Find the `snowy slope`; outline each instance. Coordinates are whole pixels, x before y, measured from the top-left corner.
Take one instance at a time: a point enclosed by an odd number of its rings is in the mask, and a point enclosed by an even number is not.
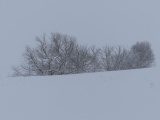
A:
[[[159,68],[153,68],[149,69],[145,69],[124,71],[107,72],[73,75],[61,76],[39,77],[25,77],[13,78],[0,78],[0,120],[160,120],[160,81]]]

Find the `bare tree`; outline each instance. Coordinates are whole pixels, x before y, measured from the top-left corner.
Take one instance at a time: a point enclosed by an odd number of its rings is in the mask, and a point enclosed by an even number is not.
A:
[[[49,41],[47,40],[45,35],[41,38],[37,37],[36,39],[37,45],[35,48],[27,47],[23,55],[24,61],[25,62],[21,65],[17,67],[13,67],[14,72],[14,76],[20,76],[51,75],[73,74],[90,72],[105,71],[122,70],[139,68],[143,68],[150,67],[153,65],[154,61],[154,55],[150,45],[148,42],[143,42],[139,43],[139,42],[132,46],[130,50],[128,50],[120,46],[116,47],[109,47],[107,46],[102,49],[96,48],[95,46],[91,47],[89,47],[82,45],[78,45],[75,38],[67,35],[63,35],[58,33],[52,33]]]
[[[101,57],[102,65],[103,69],[108,71],[119,70],[126,69],[125,62],[126,64],[126,58],[128,54],[126,49],[123,48],[119,46],[117,47],[110,47],[106,46],[102,51]]]
[[[129,60],[132,65],[132,67],[133,69],[138,68],[144,68],[151,67],[153,64],[155,59],[154,54],[151,48],[151,46],[149,42],[137,42],[136,44],[131,47],[130,54],[130,58]]]
[[[77,45],[74,50],[71,57],[70,56],[70,60],[73,72],[71,73],[84,73],[100,71],[101,67],[100,68],[99,55],[100,49],[98,49],[94,47],[89,48],[86,46]]]
[[[121,70],[131,69],[144,68],[151,67],[153,64],[155,59],[154,56],[153,51],[152,51],[150,43],[146,42],[137,42],[136,44],[132,46],[130,50],[126,50],[125,48],[118,46],[120,47],[110,47],[106,46],[102,51],[102,55],[101,59],[102,61],[102,65],[103,69],[108,70],[106,71]]]
[[[101,60],[100,61],[101,53],[101,49],[99,48],[94,47],[96,46],[92,46],[90,49],[90,59],[89,72],[97,72],[102,71]]]
[[[41,38],[37,37],[36,39],[37,43],[38,43],[36,48],[35,49],[29,48],[31,47],[26,47],[26,50],[23,56],[24,60],[24,62],[21,66],[17,67],[14,67],[13,69],[15,73],[13,74],[16,76],[23,75],[21,76],[36,75],[52,75],[57,74],[55,75],[61,74],[65,74],[70,73],[66,70],[68,70],[69,64],[68,60],[72,53],[72,51],[76,48],[74,47],[78,45],[77,44],[74,37],[69,37],[71,36],[64,35],[57,33],[53,33],[49,43],[46,39],[46,37],[44,34],[43,38]]]
[[[71,58],[70,56],[70,60],[72,68],[72,73],[81,73],[86,72],[87,63],[90,59],[89,60],[88,48],[84,46],[78,46],[78,44],[73,52]]]
[[[54,62],[53,66],[52,67],[51,74],[69,74],[70,72],[70,64],[69,60],[73,52],[77,45],[76,40],[74,37],[71,37],[66,35],[56,34],[52,34],[51,42],[52,58],[54,55],[54,59],[55,58],[53,62]]]
[[[18,67],[13,68],[15,77],[16,76],[20,76],[41,75],[53,75],[70,74],[100,71],[99,54],[100,50],[94,47],[89,48],[86,46],[78,45],[75,38],[67,35],[63,35],[58,33],[53,33],[51,36],[50,41],[48,41],[47,42],[45,34],[42,38],[37,37],[36,40],[37,44],[36,48],[33,48],[27,47],[23,56],[24,60],[24,63]]]

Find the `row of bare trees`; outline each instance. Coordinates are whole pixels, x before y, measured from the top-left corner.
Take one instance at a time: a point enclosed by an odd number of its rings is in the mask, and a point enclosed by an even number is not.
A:
[[[25,62],[21,65],[17,67],[13,67],[14,72],[14,76],[30,76],[41,75],[39,76],[46,75],[53,75],[74,74],[90,72],[107,71],[121,70],[141,68],[145,68],[150,67],[153,65],[154,61],[154,55],[150,45],[148,42],[138,42],[134,45],[132,46],[130,50],[128,50],[120,46],[116,47],[109,47],[107,46],[102,49],[94,47],[89,47],[81,45],[78,45],[75,38],[67,35],[63,35],[58,33],[52,33],[51,36],[50,41],[47,40],[45,35],[41,38],[37,37],[36,40],[38,44],[37,44],[36,48],[26,47],[26,49],[23,55],[24,61]]]

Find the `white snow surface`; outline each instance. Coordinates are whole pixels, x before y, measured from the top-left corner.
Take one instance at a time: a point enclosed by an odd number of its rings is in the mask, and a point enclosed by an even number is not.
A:
[[[105,72],[81,74],[77,75],[71,75],[39,77],[32,77],[0,78],[0,120],[160,120],[160,76],[159,71],[160,69],[155,67],[155,68],[144,69],[123,71]]]
[[[0,24],[0,102],[0,120],[160,120],[160,66],[159,62],[160,60],[159,48],[160,38],[160,17],[159,13],[160,9],[159,5],[160,1],[156,0],[73,0],[0,0],[0,13],[1,17]],[[36,45],[35,36],[42,37],[45,32],[49,40],[51,32],[58,32],[76,37],[79,44],[91,46],[95,45],[102,48],[106,45],[121,45],[127,48],[139,41],[149,41],[151,44],[155,55],[157,67],[148,69],[133,70],[125,71],[106,72],[72,75],[41,77],[20,77],[14,78],[5,76],[11,76],[13,72],[11,67],[19,65],[24,61],[22,56],[25,50],[26,45],[33,47]]]

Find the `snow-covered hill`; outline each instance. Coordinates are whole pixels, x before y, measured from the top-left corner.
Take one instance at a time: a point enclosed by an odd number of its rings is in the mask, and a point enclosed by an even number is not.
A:
[[[149,68],[151,69],[146,69],[123,71],[107,72],[72,75],[41,77],[28,77],[6,78],[0,78],[0,120],[160,120],[160,79],[159,68]]]

